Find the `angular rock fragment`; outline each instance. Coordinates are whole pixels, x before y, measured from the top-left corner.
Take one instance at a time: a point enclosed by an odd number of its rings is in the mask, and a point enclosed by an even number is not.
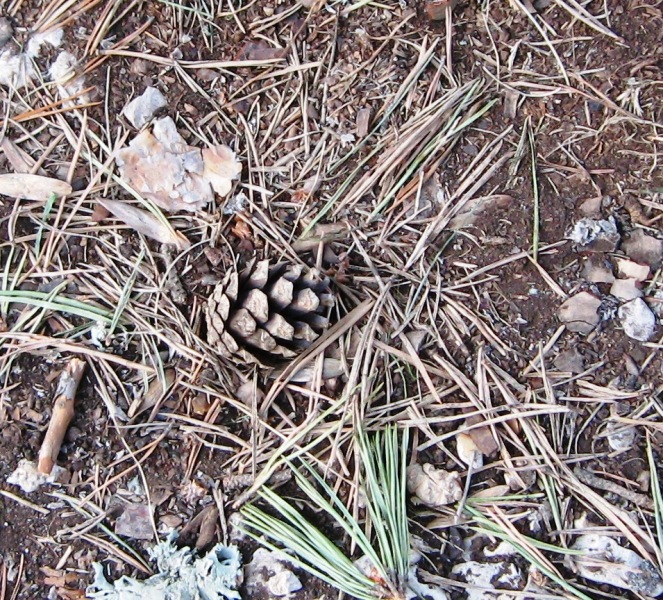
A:
[[[591,255],[585,261],[583,265],[582,274],[583,279],[591,283],[612,283],[615,279],[610,263],[601,256],[599,255]]]
[[[158,109],[167,106],[167,100],[159,90],[149,85],[143,93],[135,98],[125,106],[122,113],[136,129],[140,129],[151,120]]]
[[[641,263],[623,258],[619,258],[616,262],[617,272],[619,277],[627,279],[628,278],[632,278],[640,282],[646,281],[650,273],[650,267],[646,264]]]
[[[642,298],[637,298],[619,307],[618,316],[625,333],[630,338],[640,341],[648,341],[653,336],[656,326],[656,317]]]
[[[610,294],[622,301],[630,301],[643,295],[637,280],[633,278],[626,279],[616,279],[613,283],[610,290]]]
[[[623,243],[622,249],[631,260],[648,265],[653,269],[657,269],[663,261],[663,240],[657,238],[649,235],[641,229],[636,229],[627,236]]]
[[[613,252],[617,247],[620,241],[620,235],[613,217],[606,219],[599,220],[587,218],[580,219],[573,227],[566,237],[579,246],[581,250],[592,252]]]
[[[599,310],[601,304],[601,300],[589,292],[583,291],[569,298],[559,307],[558,316],[561,322],[565,325],[568,330],[586,335],[590,333],[600,321]]]
[[[241,166],[230,149],[223,145],[203,150],[187,145],[178,132],[175,123],[169,116],[155,121],[152,132],[145,130],[140,133],[124,148],[119,151],[116,160],[122,177],[142,195],[152,200],[161,207],[170,211],[186,210],[194,212],[202,208],[212,201],[215,193],[224,196],[230,191],[233,181],[239,178]]]

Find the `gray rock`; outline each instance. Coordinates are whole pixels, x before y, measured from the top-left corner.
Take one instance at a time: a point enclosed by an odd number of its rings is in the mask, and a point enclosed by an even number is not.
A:
[[[581,292],[569,298],[559,307],[558,314],[560,321],[565,324],[566,328],[570,331],[576,332],[586,335],[590,333],[600,321],[599,310],[601,304],[601,300],[589,292]]]
[[[13,34],[13,28],[10,21],[5,17],[0,18],[0,49],[12,38]]]
[[[612,216],[607,219],[599,220],[587,218],[580,219],[574,226],[566,237],[579,246],[583,250],[594,252],[613,252],[617,247],[621,238],[617,229],[616,222]]]
[[[656,326],[656,317],[642,298],[637,298],[619,307],[618,315],[625,333],[630,338],[640,341],[648,341],[653,336]]]
[[[150,121],[158,109],[167,106],[167,100],[159,90],[153,87],[148,87],[143,94],[135,98],[124,107],[123,114],[135,128],[140,129]]]
[[[647,234],[641,229],[635,229],[624,241],[622,248],[629,258],[637,262],[646,264],[655,269],[659,267],[663,261],[663,240],[654,237]]]

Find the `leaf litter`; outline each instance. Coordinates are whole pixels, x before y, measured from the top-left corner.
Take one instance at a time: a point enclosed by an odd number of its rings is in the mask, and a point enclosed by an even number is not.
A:
[[[393,424],[414,431],[407,455],[411,472],[446,473],[456,484],[444,505],[435,478],[425,481],[431,501],[419,505],[411,488],[406,516],[425,539],[417,574],[439,598],[519,594],[584,598],[601,593],[635,596],[635,588],[590,579],[575,546],[585,533],[604,535],[638,558],[633,568],[660,578],[661,502],[656,466],[660,458],[660,175],[660,68],[646,59],[658,49],[656,20],[611,6],[600,16],[569,2],[477,6],[432,2],[420,7],[393,2],[334,5],[267,4],[122,6],[115,2],[28,2],[8,4],[2,56],[16,62],[27,76],[12,73],[3,85],[2,170],[16,181],[13,193],[0,197],[0,489],[3,513],[1,584],[20,597],[82,597],[95,561],[103,561],[109,579],[146,577],[149,541],[131,540],[132,528],[113,530],[112,501],[139,474],[159,538],[182,526],[200,552],[228,537],[238,507],[268,482],[308,518],[311,508],[285,475],[289,459],[305,458],[358,518],[367,510],[358,471],[356,431],[360,424],[378,432]],[[267,371],[220,356],[206,344],[205,307],[213,286],[257,257],[324,270],[336,293],[331,326],[306,352]],[[89,364],[57,462],[67,486],[26,495],[6,479],[23,456],[36,456],[52,407],[52,384],[72,354]],[[295,568],[303,588],[291,597],[331,597],[335,592]],[[149,88],[156,99],[128,129],[127,105]],[[46,43],[26,64],[31,40],[63,28],[61,49]],[[333,542],[354,560],[352,536]],[[491,551],[498,540],[507,540],[512,552]],[[244,539],[241,554],[255,556],[255,546]],[[45,579],[33,556],[53,569]],[[33,536],[48,521],[49,540]],[[331,532],[334,521],[314,515]],[[473,538],[487,550],[472,554]]]

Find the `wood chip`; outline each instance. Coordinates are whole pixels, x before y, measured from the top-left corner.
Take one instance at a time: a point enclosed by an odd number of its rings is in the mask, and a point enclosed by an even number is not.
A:
[[[371,108],[361,108],[357,113],[356,119],[357,137],[358,139],[364,138],[368,134],[371,116]]]

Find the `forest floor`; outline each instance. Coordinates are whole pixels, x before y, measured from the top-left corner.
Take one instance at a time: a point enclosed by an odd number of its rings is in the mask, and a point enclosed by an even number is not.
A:
[[[644,598],[647,590],[631,578],[623,590],[578,566],[573,549],[581,535],[606,536],[634,552],[656,582],[663,564],[663,509],[658,481],[663,455],[663,280],[660,267],[663,254],[663,11],[659,0],[473,2],[362,0],[355,3],[281,0],[233,1],[7,0],[0,7],[0,173],[15,176],[0,181],[0,598],[84,598],[95,561],[103,564],[109,580],[151,573],[146,549],[214,505],[217,517],[200,548],[232,537],[233,515],[284,458],[303,454],[322,469],[354,515],[362,516],[362,496],[357,486],[355,428],[380,429],[390,422],[410,430],[409,462],[458,474],[464,497],[444,507],[408,498],[409,529],[423,555],[418,576],[451,598]],[[226,271],[259,258],[316,266],[329,275],[336,300],[326,341],[288,365],[266,368],[222,357],[206,341],[205,302]],[[193,211],[161,209],[137,196],[119,174],[116,155],[139,133],[122,111],[151,86],[167,100],[154,119],[170,116],[186,144],[201,148],[225,143],[243,167],[229,194]],[[65,470],[59,483],[28,493],[7,481],[23,459],[36,461],[50,419],[57,381],[74,356],[87,363],[57,463]],[[105,200],[150,207],[173,244],[109,214]],[[296,569],[304,585],[294,599],[337,597],[335,589]],[[129,507],[145,507],[136,535],[117,527]],[[457,448],[469,431],[477,461],[464,461]],[[354,558],[348,541],[324,519],[325,530]],[[486,579],[469,573],[476,564],[499,565]],[[246,564],[258,545],[244,538],[238,542]],[[287,477],[277,478],[285,495],[298,494]],[[323,378],[330,357],[342,368]],[[500,538],[512,542],[510,551],[496,550]],[[307,382],[293,376],[307,366]],[[265,597],[242,588],[243,598]]]

